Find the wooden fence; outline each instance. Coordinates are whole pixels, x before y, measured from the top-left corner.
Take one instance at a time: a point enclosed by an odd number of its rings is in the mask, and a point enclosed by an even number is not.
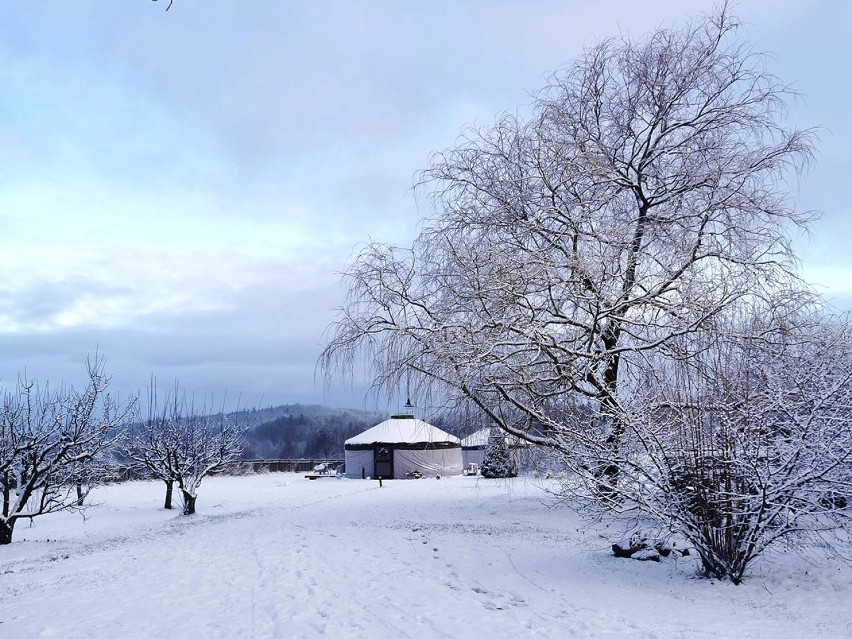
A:
[[[255,460],[239,460],[230,465],[230,468],[224,472],[236,474],[251,472],[307,472],[313,470],[314,467],[320,464],[325,464],[331,472],[335,472],[338,467],[344,463],[343,459],[335,458],[337,459],[281,459],[269,460],[265,459]]]
[[[344,463],[343,459],[336,458],[334,459],[270,459],[238,460],[229,464],[227,468],[215,474],[238,475],[265,472],[307,472],[312,471],[314,467],[320,464],[326,464],[332,474]],[[136,479],[147,479],[151,476],[145,468],[122,466],[113,470],[112,477],[100,479],[109,483],[115,481],[119,482]]]

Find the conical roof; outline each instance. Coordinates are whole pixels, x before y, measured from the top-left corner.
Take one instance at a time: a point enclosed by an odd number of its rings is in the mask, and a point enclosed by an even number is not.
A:
[[[461,444],[458,438],[424,421],[417,419],[410,415],[394,415],[389,419],[345,441],[345,445],[392,444],[398,443],[413,444],[430,443]]]
[[[485,447],[489,439],[492,434],[500,434],[499,428],[486,427],[475,432],[461,440],[461,446],[464,448],[470,448]],[[507,445],[514,447],[527,446],[526,442],[513,435],[505,435],[507,443]]]
[[[487,443],[492,431],[490,427],[479,430],[461,440],[461,445],[464,447],[468,447],[485,446]]]

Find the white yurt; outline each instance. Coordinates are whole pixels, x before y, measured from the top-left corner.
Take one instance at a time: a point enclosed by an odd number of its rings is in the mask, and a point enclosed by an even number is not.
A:
[[[410,415],[397,415],[345,441],[344,451],[347,477],[358,478],[366,477],[388,479],[404,479],[409,472],[418,471],[424,476],[437,476],[460,475],[463,469],[460,439]]]
[[[475,432],[461,440],[463,466],[466,468],[471,463],[475,463],[479,466],[481,466],[489,439],[493,432],[496,436],[501,431],[497,428],[486,427]],[[506,435],[506,442],[517,464],[520,460],[520,453],[528,447],[528,443],[514,436]]]

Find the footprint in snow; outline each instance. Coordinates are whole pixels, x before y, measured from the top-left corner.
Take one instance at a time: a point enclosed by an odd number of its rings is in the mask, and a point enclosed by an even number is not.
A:
[[[526,600],[522,597],[514,593],[510,595],[510,604],[517,606],[527,606]]]

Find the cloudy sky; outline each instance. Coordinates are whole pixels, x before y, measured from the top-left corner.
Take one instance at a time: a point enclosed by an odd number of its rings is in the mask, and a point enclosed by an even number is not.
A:
[[[638,34],[710,9],[713,2],[686,0],[432,0],[425,2],[370,0],[177,0],[167,13],[167,0],[48,0],[0,3],[0,383],[9,384],[25,369],[30,377],[78,382],[87,353],[105,355],[115,390],[127,393],[145,386],[152,374],[204,395],[240,397],[243,405],[305,402],[364,407],[362,391],[342,384],[326,392],[313,373],[325,330],[343,296],[337,276],[359,241],[410,242],[425,211],[410,193],[414,173],[426,165],[430,152],[452,145],[463,124],[488,123],[500,110],[523,108],[548,71],[568,62],[594,40],[623,33]],[[736,10],[755,49],[772,52],[771,69],[805,96],[789,110],[790,124],[823,127],[818,160],[799,186],[800,206],[825,212],[811,238],[800,241],[803,272],[842,308],[852,308],[852,209],[848,193],[852,128],[849,121],[852,4],[830,0],[741,0]]]

